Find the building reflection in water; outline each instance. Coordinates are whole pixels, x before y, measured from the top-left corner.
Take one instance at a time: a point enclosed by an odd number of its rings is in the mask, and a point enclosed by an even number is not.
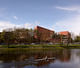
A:
[[[70,50],[65,49],[61,50],[63,49],[59,50],[42,50],[36,51],[38,50],[34,51],[33,50],[31,51],[19,51],[11,52],[7,51],[9,52],[4,52],[0,53],[0,61],[2,61],[0,64],[0,66],[3,66],[3,68],[7,67],[6,68],[8,67],[9,68],[13,67],[20,68],[25,66],[32,65],[39,67],[40,66],[44,66],[45,64],[45,66],[51,63],[53,63],[57,60],[61,61],[62,62],[69,62],[71,54]]]

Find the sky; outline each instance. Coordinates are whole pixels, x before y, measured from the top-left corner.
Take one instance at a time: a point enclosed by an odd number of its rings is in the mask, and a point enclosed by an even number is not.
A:
[[[67,31],[72,32],[76,34],[77,36],[80,32],[80,0],[0,0],[0,31],[4,30],[2,29],[11,28],[17,27],[20,28],[20,27],[24,28],[22,27],[27,28],[33,28],[38,25],[43,27],[56,31],[54,32]]]

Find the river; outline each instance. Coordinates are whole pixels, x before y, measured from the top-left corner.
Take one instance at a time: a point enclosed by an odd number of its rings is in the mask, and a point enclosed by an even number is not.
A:
[[[0,51],[0,68],[80,68],[80,49],[46,49],[48,50],[43,49],[33,50],[35,49],[31,50],[21,49],[17,49],[14,51]]]

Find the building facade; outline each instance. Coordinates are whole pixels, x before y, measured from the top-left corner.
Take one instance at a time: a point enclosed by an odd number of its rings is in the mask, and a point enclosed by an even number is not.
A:
[[[53,31],[39,26],[36,26],[34,30],[35,30],[35,34],[34,35],[35,39],[39,40],[39,42],[46,42],[59,43],[64,43],[62,44],[66,43],[64,44],[70,43],[71,39],[71,35],[70,32],[66,31],[57,32],[59,33],[57,35],[56,33],[56,37],[53,37],[54,34],[55,36],[55,32]]]
[[[70,32],[66,31],[63,31],[58,33],[61,35],[61,42],[64,44],[70,43],[71,41],[71,36]]]
[[[44,41],[45,42],[50,41],[50,38],[51,40],[53,33],[54,35],[54,31],[48,29],[38,26],[36,26],[35,29],[35,35],[34,35],[36,39],[41,40],[39,41]]]

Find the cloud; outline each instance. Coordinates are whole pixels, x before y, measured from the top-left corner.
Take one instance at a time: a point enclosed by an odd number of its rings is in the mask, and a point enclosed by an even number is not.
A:
[[[19,24],[19,25],[13,23],[9,21],[0,21],[0,32],[4,30],[4,29],[11,28],[15,28],[13,27],[20,28],[29,28],[27,29],[33,28],[37,25],[38,21],[36,21],[33,23],[27,22],[23,24]]]
[[[13,16],[14,19],[17,20],[18,20],[18,17],[17,16]]]
[[[80,6],[56,6],[55,8],[59,10],[68,11],[66,12],[70,11],[68,12],[75,12],[70,14],[72,15],[69,17],[69,15],[66,19],[62,20],[59,21],[54,24],[54,28],[58,31],[66,31],[64,30],[72,32],[74,32],[77,36],[80,32]],[[71,18],[71,16],[72,16],[72,17]]]
[[[31,29],[29,28],[33,28],[33,24],[26,22],[28,23],[25,23],[23,27],[26,28]]]
[[[57,22],[53,25],[56,30],[59,31],[67,31],[65,30],[72,32],[74,32],[77,36],[80,32],[80,15],[77,15],[71,18],[68,18],[64,20],[60,21]]]
[[[40,22],[38,21],[36,21],[32,23],[28,22],[27,21],[24,25],[24,27],[30,29],[30,28],[34,28],[36,26],[40,24]]]
[[[69,11],[75,11],[80,13],[80,7],[78,6],[69,6],[65,7],[61,6],[56,6],[55,8],[60,10]]]
[[[20,27],[20,25],[12,24],[11,22],[7,21],[0,21],[0,32],[4,29],[17,27]]]

